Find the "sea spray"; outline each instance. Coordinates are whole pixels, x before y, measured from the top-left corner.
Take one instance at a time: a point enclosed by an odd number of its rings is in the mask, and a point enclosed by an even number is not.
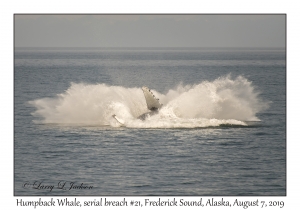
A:
[[[252,83],[242,76],[233,79],[229,76],[225,76],[212,81],[204,81],[198,84],[184,86],[180,85],[164,94],[151,89],[155,96],[160,99],[163,106],[157,115],[149,116],[143,121],[137,119],[138,116],[148,111],[144,96],[141,88],[129,88],[118,86],[109,86],[105,84],[97,84],[71,83],[70,87],[63,93],[59,94],[54,98],[45,98],[34,100],[29,103],[37,108],[33,115],[42,117],[41,123],[72,124],[101,125],[120,126],[112,117],[114,114],[124,121],[124,126],[128,127],[143,128],[174,128],[181,127],[188,128],[214,126],[218,126],[223,124],[246,125],[244,121],[258,121],[256,114],[264,110],[268,107],[268,103],[259,98],[259,92],[253,87]]]
[[[54,98],[46,98],[30,101],[30,104],[34,105],[37,109],[33,114],[35,116],[40,116],[43,118],[42,123],[54,123],[77,124],[95,124],[104,125],[108,123],[113,113],[121,116],[119,117],[135,117],[147,111],[146,103],[143,99],[143,94],[139,88],[127,88],[115,86],[108,86],[105,84],[97,84],[95,85],[79,83],[80,84],[71,83],[71,86],[63,93],[59,94]]]
[[[166,98],[168,98],[168,107],[174,110],[177,116],[184,118],[196,118],[219,119],[233,119],[243,121],[255,121],[259,120],[255,115],[268,107],[268,103],[263,101],[258,97],[260,93],[255,90],[250,81],[241,76],[237,77],[234,81],[230,76],[222,77],[217,79],[212,82],[205,81],[199,84],[191,86],[189,85],[185,87],[179,86],[176,91],[171,90],[166,94]],[[177,95],[173,93],[181,93]]]

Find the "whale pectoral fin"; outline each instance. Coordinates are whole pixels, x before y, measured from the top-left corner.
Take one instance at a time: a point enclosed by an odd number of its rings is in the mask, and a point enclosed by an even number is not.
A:
[[[112,116],[117,122],[123,126],[125,124],[124,120],[123,120],[119,118],[114,114]]]
[[[163,105],[158,101],[160,100],[156,98],[149,88],[144,86],[143,88],[142,86],[142,88],[145,98],[147,104],[147,108],[152,111],[154,111],[160,108]]]

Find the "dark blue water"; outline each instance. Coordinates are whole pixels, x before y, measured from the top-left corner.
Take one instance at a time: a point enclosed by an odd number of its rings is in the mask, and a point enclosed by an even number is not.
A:
[[[14,67],[14,191],[15,195],[154,195],[212,195],[216,196],[263,195],[286,195],[286,53],[284,49],[199,49],[195,48],[151,49],[110,49],[72,48],[68,49],[34,48],[16,48],[15,52]],[[229,75],[234,79],[241,76],[251,82],[255,91],[260,93],[257,97],[269,105],[269,109],[264,109],[255,115],[262,121],[243,125],[224,125],[190,128],[171,128],[150,129],[87,125],[72,125],[56,123],[42,123],[43,116],[32,115],[39,107],[34,106],[28,102],[45,98],[52,99],[67,91],[74,82],[95,85],[104,83],[110,86],[117,86],[128,88],[147,86],[164,93],[180,84],[187,85],[199,84],[204,81],[212,81]],[[66,187],[71,183],[93,186],[93,189],[56,189],[60,181],[66,182]],[[54,189],[34,189],[31,184],[43,186],[54,185]]]

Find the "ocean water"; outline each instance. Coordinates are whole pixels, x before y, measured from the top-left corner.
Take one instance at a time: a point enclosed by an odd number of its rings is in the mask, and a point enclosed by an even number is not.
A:
[[[14,195],[52,195],[143,196],[158,195],[156,196],[198,196],[239,196],[286,195],[286,49],[245,48],[59,48],[16,48],[14,55]],[[148,111],[141,87],[147,85],[163,105],[158,114],[148,117],[143,121],[136,118],[140,115]],[[120,124],[111,116],[114,114],[125,123]]]

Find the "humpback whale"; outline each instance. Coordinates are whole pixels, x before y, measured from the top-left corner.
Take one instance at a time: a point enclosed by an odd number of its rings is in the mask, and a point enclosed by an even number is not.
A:
[[[137,119],[144,120],[149,116],[151,116],[157,114],[159,110],[162,106],[162,105],[159,101],[159,99],[154,96],[154,95],[148,87],[143,86],[142,89],[146,101],[147,107],[150,111],[143,114],[137,117],[139,118]],[[116,121],[122,125],[124,125],[125,122],[122,119],[118,118],[115,114],[111,116],[115,119],[116,119]]]

